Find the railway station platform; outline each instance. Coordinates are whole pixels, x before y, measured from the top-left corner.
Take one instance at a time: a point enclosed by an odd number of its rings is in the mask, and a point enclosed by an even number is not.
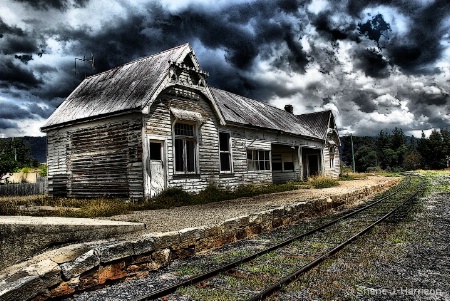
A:
[[[145,276],[152,271],[168,265],[172,259],[186,257],[200,251],[210,249],[280,227],[340,206],[349,207],[359,204],[371,196],[388,189],[399,182],[401,178],[390,178],[370,175],[367,179],[341,182],[341,186],[323,189],[299,190],[201,205],[181,207],[164,210],[144,211],[97,220],[61,218],[0,217],[0,230],[3,240],[16,238],[18,243],[11,243],[10,254],[28,248],[27,244],[33,245],[51,237],[56,239],[52,246],[41,250],[36,248],[34,256],[20,262],[6,266],[0,272],[0,300],[44,300],[48,298],[59,297],[100,286],[112,281]],[[31,241],[19,238],[17,232],[11,231],[15,227],[25,229],[23,237],[32,237]]]

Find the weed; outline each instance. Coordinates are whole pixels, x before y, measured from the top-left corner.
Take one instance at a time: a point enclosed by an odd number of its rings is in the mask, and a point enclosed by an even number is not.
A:
[[[186,265],[181,267],[176,271],[177,275],[182,276],[190,276],[199,274],[202,272],[203,272],[201,268],[196,266],[192,266]]]
[[[213,288],[198,288],[194,286],[190,286],[186,287],[178,288],[177,292],[181,295],[189,296],[191,298],[188,300],[196,300],[217,301],[227,301],[238,300],[237,296],[234,295],[232,291],[228,290]]]
[[[308,181],[309,184],[315,188],[319,189],[323,188],[327,188],[337,186],[339,185],[339,182],[335,179],[327,177],[321,176],[314,176],[316,177],[311,177]]]

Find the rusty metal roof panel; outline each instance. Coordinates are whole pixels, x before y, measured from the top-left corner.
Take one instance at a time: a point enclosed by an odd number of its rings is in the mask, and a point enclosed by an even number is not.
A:
[[[147,100],[145,97],[151,95],[162,81],[167,74],[169,66],[168,60],[176,61],[187,47],[190,47],[188,43],[180,46],[164,51],[148,57],[142,58],[126,64],[92,76],[85,79],[54,112],[49,118],[43,128],[76,120],[127,110],[141,108]]]
[[[287,133],[320,139],[324,139],[328,125],[328,120],[324,124],[325,116],[329,117],[330,111],[301,115],[297,116],[288,112],[252,99],[248,98],[215,88],[210,88],[221,111],[226,121],[229,122],[281,131]]]

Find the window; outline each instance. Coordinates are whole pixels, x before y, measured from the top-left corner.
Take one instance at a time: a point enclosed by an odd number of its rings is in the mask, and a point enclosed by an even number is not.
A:
[[[154,142],[150,142],[150,160],[156,160],[160,161],[162,159],[161,152],[161,143]]]
[[[288,171],[294,171],[294,166],[293,157],[291,153],[272,153],[272,170],[275,171],[283,172]]]
[[[220,171],[223,172],[231,172],[231,160],[230,133],[220,132],[219,135],[219,141],[220,163]]]
[[[284,162],[284,171],[294,171],[294,162]]]
[[[175,171],[178,173],[196,173],[196,140],[194,134],[194,125],[181,123],[175,123]]]
[[[260,150],[247,150],[247,159],[248,169],[249,171],[262,170],[270,170],[270,151]]]
[[[335,153],[336,149],[335,146],[331,146],[329,149],[330,166],[330,168],[334,168],[334,161]]]
[[[272,154],[272,170],[275,171],[282,171],[282,155],[278,153],[279,154]]]

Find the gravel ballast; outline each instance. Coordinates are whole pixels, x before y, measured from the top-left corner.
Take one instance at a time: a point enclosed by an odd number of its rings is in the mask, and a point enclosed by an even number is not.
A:
[[[319,267],[284,289],[282,293],[272,296],[269,300],[450,300],[450,251],[448,241],[450,234],[450,193],[435,193],[417,202],[405,220],[393,220],[372,230],[374,235],[367,235],[356,244],[345,249]],[[287,230],[283,228],[232,244],[205,254],[192,257],[186,260],[176,260],[168,267],[141,279],[136,279],[106,287],[96,291],[77,294],[69,300],[130,300],[154,289],[163,283],[167,285],[181,279],[191,276],[216,261],[218,257],[225,257],[231,254],[238,254],[267,245],[285,235]],[[450,177],[443,177],[445,184],[450,186]],[[185,296],[176,300],[195,300]],[[316,222],[312,219],[303,226]]]

